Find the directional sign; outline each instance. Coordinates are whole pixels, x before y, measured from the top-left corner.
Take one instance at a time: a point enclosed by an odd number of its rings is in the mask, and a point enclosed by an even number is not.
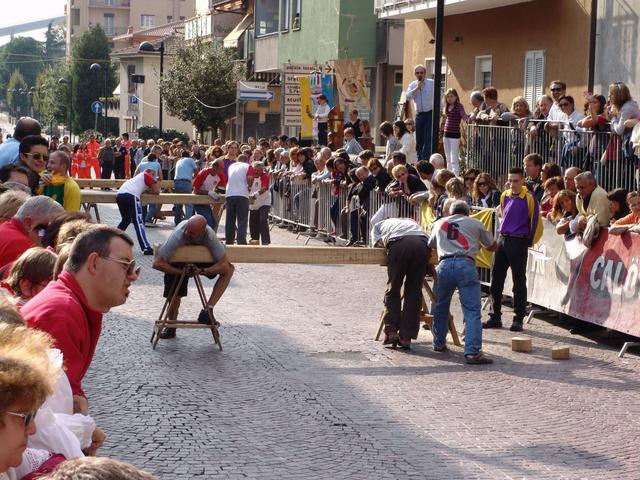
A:
[[[238,99],[247,101],[248,100],[252,100],[269,101],[274,99],[274,92],[269,90],[249,90],[240,89],[238,92]]]
[[[103,104],[99,101],[93,101],[91,105],[91,109],[92,113],[99,114],[101,114],[103,110]]]

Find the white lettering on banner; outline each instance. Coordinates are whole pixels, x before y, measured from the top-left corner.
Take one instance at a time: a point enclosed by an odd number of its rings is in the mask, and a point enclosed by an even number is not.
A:
[[[623,282],[622,276],[625,271],[625,265],[623,261],[606,260],[603,256],[599,256],[594,262],[590,271],[590,285],[593,290],[607,291],[614,295],[620,295],[627,299],[633,299],[637,295],[638,272],[638,262],[635,257],[625,274]]]
[[[604,257],[600,256],[594,262],[591,269],[590,274],[590,284],[592,289],[596,290],[600,289],[601,281],[600,279],[596,278],[596,274],[599,268],[603,267],[605,263]]]
[[[547,250],[546,245],[542,244],[535,249],[530,249],[529,252],[531,256],[532,260],[530,263],[530,270],[533,274],[537,273],[541,275],[546,275],[546,266],[547,262],[552,259],[547,255]]]
[[[630,299],[636,296],[637,292],[638,276],[639,271],[638,266],[638,258],[633,258],[632,262],[627,271],[624,288],[624,294],[625,298]]]

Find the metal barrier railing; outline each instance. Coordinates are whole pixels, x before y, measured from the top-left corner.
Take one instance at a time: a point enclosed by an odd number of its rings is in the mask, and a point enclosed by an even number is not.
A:
[[[560,129],[555,133],[547,132],[540,123],[532,132],[533,121],[521,127],[481,125],[472,124],[467,126],[466,166],[488,173],[495,179],[499,189],[506,182],[509,169],[518,166],[522,166],[522,158],[529,153],[538,153],[543,157],[543,161],[557,164],[563,169],[573,166],[593,172],[599,185],[608,190],[620,187],[631,191],[638,189],[640,182],[640,175],[635,159],[630,155],[625,153],[625,140],[615,133]]]

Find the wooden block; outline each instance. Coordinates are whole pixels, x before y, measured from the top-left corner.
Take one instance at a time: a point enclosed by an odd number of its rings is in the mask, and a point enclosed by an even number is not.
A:
[[[380,265],[384,259],[384,249],[375,248],[335,247],[282,246],[232,245],[226,247],[226,253],[232,263],[258,263],[281,264],[316,264],[321,265],[334,264],[338,265],[343,264]],[[186,246],[178,249],[168,261],[176,263],[205,263],[213,261],[208,248],[201,246]]]
[[[551,358],[555,360],[566,360],[570,359],[570,348],[567,346],[560,346],[556,347],[553,347],[552,350],[551,354]]]
[[[127,180],[121,179],[74,179],[81,189],[84,188],[118,188]],[[163,180],[159,183],[162,189],[174,189],[174,180]]]
[[[142,204],[183,204],[206,205],[224,202],[224,196],[220,195],[220,200],[216,202],[212,198],[207,195],[198,195],[187,193],[162,193],[157,195],[151,194],[142,194],[141,199]],[[81,190],[81,202],[88,204],[98,204],[102,203],[115,204],[116,200],[117,192],[113,191],[105,191]]]
[[[519,337],[512,337],[512,351],[527,353],[531,352],[532,348],[532,341],[530,337],[521,336]]]

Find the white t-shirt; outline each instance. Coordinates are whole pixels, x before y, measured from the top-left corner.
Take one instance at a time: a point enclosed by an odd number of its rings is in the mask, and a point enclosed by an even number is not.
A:
[[[140,173],[134,177],[128,180],[118,189],[117,193],[120,194],[127,193],[135,196],[139,198],[143,192],[144,193],[147,188],[157,182],[153,175],[145,171]]]
[[[240,196],[248,198],[248,191],[247,178],[250,166],[246,163],[240,162],[236,162],[231,164],[228,170],[228,179],[225,193],[225,197]]]
[[[270,190],[268,189],[261,194],[259,194],[252,204],[249,205],[250,210],[257,210],[260,208],[271,204],[271,197]],[[251,194],[253,195],[258,192],[262,187],[262,183],[260,177],[255,178],[251,188]]]
[[[407,163],[413,165],[417,163],[418,159],[417,157],[416,144],[415,140],[411,133],[407,132],[401,137],[400,142],[402,146],[400,151],[405,154]]]

